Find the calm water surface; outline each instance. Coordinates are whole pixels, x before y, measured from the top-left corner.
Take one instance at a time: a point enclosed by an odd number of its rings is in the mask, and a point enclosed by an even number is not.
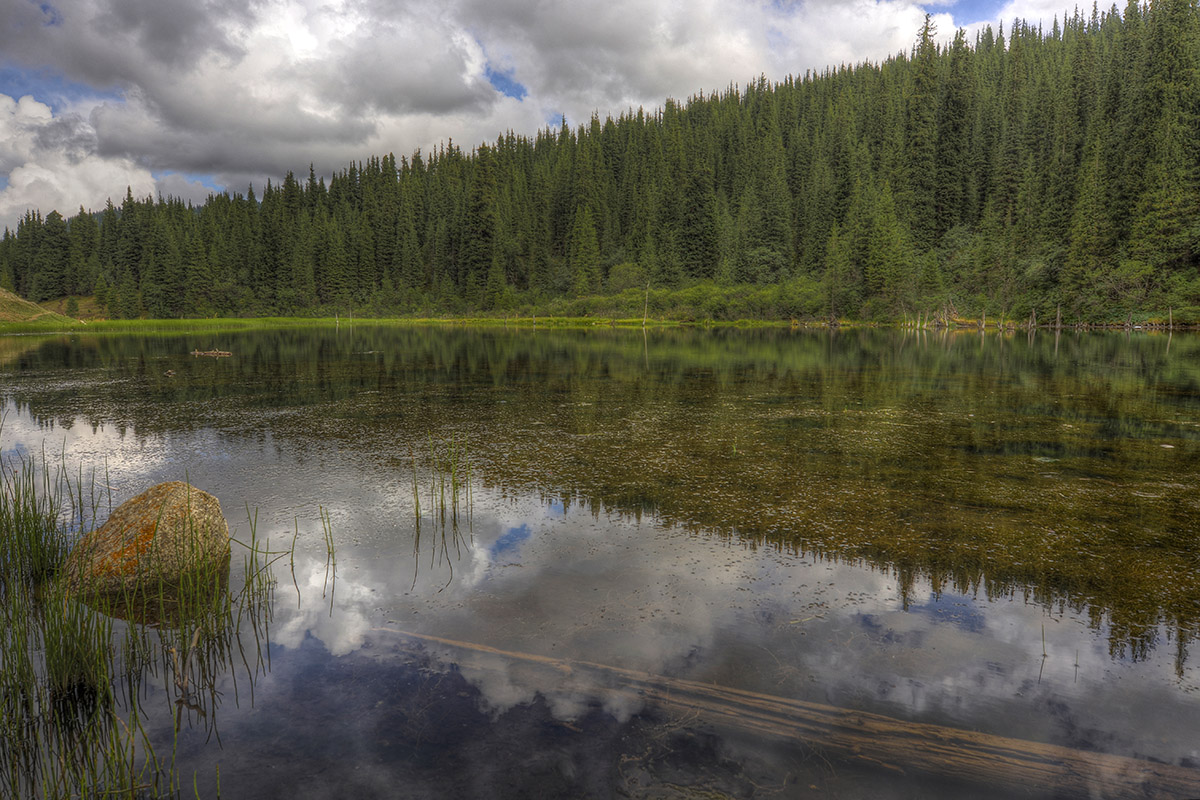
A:
[[[1176,335],[940,335],[893,332],[432,330],[365,327],[178,337],[11,337],[0,340],[1,447],[7,456],[42,450],[96,475],[115,505],[159,481],[185,478],[219,498],[235,534],[296,543],[295,559],[277,561],[274,611],[256,643],[258,654],[213,676],[208,705],[187,715],[177,743],[180,771],[212,797],[218,768],[225,797],[649,796],[910,797],[1009,796],[1015,789],[954,783],[954,769],[913,769],[874,732],[845,744],[761,727],[753,711],[722,720],[656,692],[697,684],[747,691],[767,704],[795,700],[921,723],[1200,770],[1200,666],[1191,652],[1200,624],[1200,339]],[[169,750],[176,718],[167,690],[150,688],[142,702],[146,728]],[[1118,796],[1086,774],[1055,790],[1012,776],[1024,797]],[[451,446],[470,467],[455,507],[444,490]],[[1200,776],[1194,790],[1135,782],[1139,796],[1200,797]],[[320,510],[327,511],[336,549],[336,570],[328,558]],[[192,358],[195,347],[232,350],[231,359]]]

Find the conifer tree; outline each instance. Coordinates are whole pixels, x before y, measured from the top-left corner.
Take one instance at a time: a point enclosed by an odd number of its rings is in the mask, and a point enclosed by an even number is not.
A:
[[[823,282],[828,305],[828,318],[834,320],[848,316],[853,317],[858,315],[862,302],[861,290],[862,278],[859,265],[855,263],[849,238],[844,236],[839,226],[835,222],[826,248],[828,265]]]
[[[186,243],[183,269],[186,312],[187,316],[203,317],[212,314],[214,310],[214,283],[208,257],[200,235],[194,233]]]
[[[600,257],[597,232],[589,209],[582,205],[575,214],[575,221],[572,228],[568,266],[573,294],[581,296],[598,291],[601,282],[600,267]]]
[[[467,301],[475,305],[480,303],[488,274],[494,262],[497,225],[496,200],[496,183],[491,149],[482,145],[476,153],[475,173],[472,180],[464,224],[459,265],[461,271],[460,286]]]
[[[68,262],[70,243],[67,223],[58,211],[52,211],[45,219],[32,266],[34,276],[32,298],[38,301],[60,297],[67,292]]]
[[[926,13],[914,57],[913,86],[907,109],[906,142],[906,171],[904,176],[908,211],[906,215],[915,245],[920,249],[928,249],[934,246],[937,234],[947,225],[939,217],[937,200],[938,178],[938,136],[937,119],[940,102],[938,79],[938,56],[935,42],[936,28],[932,21],[932,15]]]
[[[866,257],[863,266],[865,279],[872,298],[886,317],[894,318],[909,310],[913,294],[914,255],[906,233],[902,228],[895,206],[894,198],[889,185],[885,183],[881,188],[872,193],[874,208],[870,215],[873,221],[867,244]]]
[[[973,199],[971,189],[970,136],[972,107],[971,99],[972,89],[971,56],[967,44],[964,30],[958,29],[948,55],[947,76],[938,111],[937,130],[936,184],[933,188],[936,208],[936,222],[932,236],[939,239],[956,225],[974,218]]]
[[[96,219],[81,206],[77,215],[71,219],[69,227],[70,241],[66,286],[66,292],[73,294],[90,294],[99,269],[99,259],[96,251],[99,231]]]

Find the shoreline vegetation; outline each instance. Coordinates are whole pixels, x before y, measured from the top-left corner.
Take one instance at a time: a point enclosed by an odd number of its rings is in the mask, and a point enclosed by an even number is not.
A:
[[[1020,330],[1093,331],[1200,331],[1200,320],[1177,316],[1172,308],[1163,313],[1128,312],[1123,316],[1086,321],[1064,321],[1061,314],[1040,318],[1033,314],[1024,318],[984,313],[974,316],[949,307],[921,312],[886,322],[842,317],[781,316],[767,304],[743,302],[761,287],[741,287],[743,292],[702,284],[686,290],[629,292],[611,296],[592,296],[571,301],[531,305],[507,312],[445,313],[429,310],[397,314],[378,308],[338,310],[322,309],[311,315],[106,319],[92,297],[69,297],[34,305],[0,289],[0,334],[89,332],[94,333],[153,333],[361,325],[583,328],[592,327],[634,328],[671,327],[733,328],[782,327],[813,329],[889,328],[934,331],[1016,331]],[[68,303],[77,313],[69,317],[63,313]]]
[[[637,329],[642,328],[784,328],[814,330],[851,330],[871,328],[960,333],[1008,333],[1042,331],[1067,332],[1200,332],[1199,324],[1161,321],[1060,324],[956,318],[949,321],[916,319],[892,323],[867,322],[852,320],[783,320],[737,319],[733,320],[653,318],[543,316],[535,315],[523,316],[297,317],[159,319],[72,321],[64,324],[62,320],[0,322],[0,335],[75,333],[104,334],[136,334],[246,331],[259,329],[345,327],[358,326],[431,327],[435,326],[492,328],[496,327],[574,329],[603,328]]]

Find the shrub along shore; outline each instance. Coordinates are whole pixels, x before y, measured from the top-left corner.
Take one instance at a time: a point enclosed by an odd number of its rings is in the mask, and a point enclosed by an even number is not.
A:
[[[320,308],[307,315],[275,316],[107,319],[91,297],[70,297],[27,306],[43,313],[0,314],[0,334],[66,332],[139,333],[243,330],[288,327],[317,327],[356,324],[387,325],[454,325],[552,327],[663,327],[686,326],[713,327],[895,327],[919,329],[1015,330],[1019,329],[1104,330],[1200,330],[1200,319],[1168,309],[1161,313],[1129,311],[1119,317],[1064,321],[1061,315],[1022,318],[981,312],[976,315],[950,306],[918,310],[889,321],[872,321],[822,315],[816,308],[814,289],[797,285],[720,287],[714,284],[701,284],[679,290],[632,289],[616,294],[523,303],[510,309],[481,312],[430,307],[400,313],[387,308]]]

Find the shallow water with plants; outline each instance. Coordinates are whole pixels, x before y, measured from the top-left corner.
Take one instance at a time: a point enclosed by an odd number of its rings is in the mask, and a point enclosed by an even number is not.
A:
[[[364,325],[197,334],[20,336],[0,339],[0,458],[58,464],[100,501],[94,521],[66,502],[59,516],[68,543],[117,504],[159,481],[185,479],[219,498],[236,539],[258,542],[258,566],[244,575],[236,552],[229,586],[226,612],[185,682],[190,628],[153,634],[168,639],[167,660],[129,655],[108,676],[128,684],[139,668],[152,677],[112,696],[133,761],[169,760],[170,780],[137,784],[142,796],[315,797],[1056,797],[1200,797],[1200,457],[1200,338],[1193,334],[751,330],[380,327]],[[103,624],[140,630],[139,622],[99,617]]]

